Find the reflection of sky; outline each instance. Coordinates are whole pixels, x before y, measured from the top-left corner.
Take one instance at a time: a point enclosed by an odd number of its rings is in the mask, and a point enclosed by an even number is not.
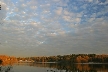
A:
[[[55,55],[62,54],[83,53],[107,53],[108,49],[108,27],[108,20],[108,1],[106,0],[1,0],[0,2],[2,9],[1,7],[0,14],[0,40],[0,52],[1,54],[5,54],[19,56],[26,56]]]

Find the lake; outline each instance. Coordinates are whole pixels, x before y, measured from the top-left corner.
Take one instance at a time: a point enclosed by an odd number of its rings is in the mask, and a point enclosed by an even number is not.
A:
[[[2,66],[0,68],[0,72],[108,72],[108,64],[74,64],[68,65],[70,64],[65,64],[51,63],[16,63],[12,65],[8,65]]]

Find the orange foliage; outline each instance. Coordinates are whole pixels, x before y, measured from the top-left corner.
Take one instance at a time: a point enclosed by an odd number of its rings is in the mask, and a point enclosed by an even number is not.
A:
[[[15,62],[17,62],[17,61],[16,57],[12,57],[4,55],[0,55],[0,60],[2,61],[2,65],[11,64]]]

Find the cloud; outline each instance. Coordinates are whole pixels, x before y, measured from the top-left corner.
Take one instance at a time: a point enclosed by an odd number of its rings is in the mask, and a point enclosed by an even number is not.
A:
[[[4,20],[6,18],[7,8],[6,3],[2,1],[0,1],[1,6],[0,15],[0,21]]]
[[[57,8],[56,12],[55,10],[56,14],[61,15],[62,13],[62,7],[58,7],[60,8]]]
[[[84,0],[86,1],[78,0],[73,0],[75,1],[68,0],[64,1],[58,0],[49,0],[45,1],[41,0],[29,0],[31,1],[22,0],[15,2],[13,2],[9,0],[6,0],[9,2],[4,1],[0,1],[1,4],[4,4],[2,5],[2,9],[0,12],[0,18],[1,16],[6,20],[2,20],[4,24],[0,26],[0,37],[1,37],[0,41],[2,45],[0,45],[1,50],[3,48],[4,48],[8,50],[10,55],[13,50],[16,50],[21,54],[27,55],[29,51],[31,51],[30,55],[37,55],[41,54],[42,55],[46,55],[50,54],[54,55],[56,51],[56,54],[63,54],[80,53],[101,53],[101,49],[102,50],[104,54],[104,50],[106,51],[108,50],[107,47],[108,36],[107,31],[108,33],[108,28],[107,22],[108,24],[107,11],[108,13],[106,2],[100,2],[92,0]],[[45,53],[43,53],[41,52],[45,51]],[[14,54],[18,55],[19,54],[13,53]],[[3,52],[8,52],[6,51],[5,51]],[[20,51],[23,50],[22,52]],[[9,46],[9,50],[8,48]]]
[[[88,23],[87,27],[86,25],[81,25],[77,26],[77,32],[73,33],[75,32],[72,32],[64,36],[58,36],[55,38],[51,38],[49,42],[50,42],[50,46],[51,44],[54,48],[58,49],[57,48],[59,49],[59,53],[57,54],[62,54],[63,51],[65,54],[76,53],[108,53],[104,51],[107,50],[108,50],[107,48],[108,46],[107,47],[108,36],[107,38],[108,34],[107,33],[108,29],[107,20],[105,20],[102,18],[97,18],[99,19],[95,19],[95,21]]]

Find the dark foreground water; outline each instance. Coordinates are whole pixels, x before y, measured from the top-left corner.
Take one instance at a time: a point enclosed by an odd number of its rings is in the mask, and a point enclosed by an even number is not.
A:
[[[50,63],[15,63],[17,64],[2,66],[0,66],[0,72],[108,72],[108,64],[74,64],[68,65],[70,64],[64,64]]]

